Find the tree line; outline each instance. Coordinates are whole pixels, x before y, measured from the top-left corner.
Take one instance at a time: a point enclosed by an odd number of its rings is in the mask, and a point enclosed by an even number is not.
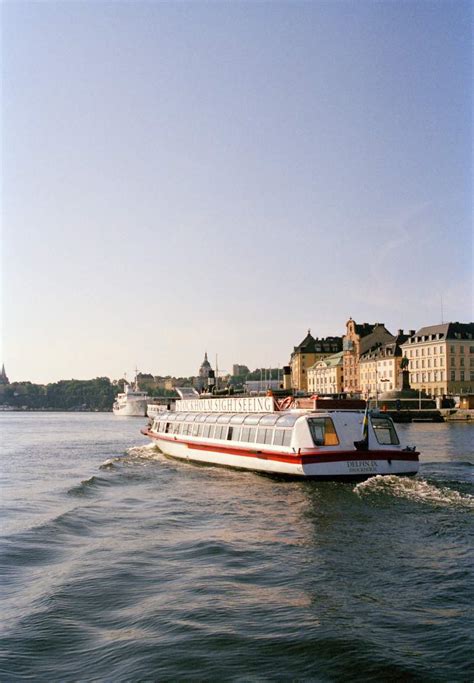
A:
[[[118,383],[112,383],[108,377],[100,377],[90,380],[62,380],[58,382],[44,385],[27,382],[16,382],[5,385],[0,385],[0,404],[18,409],[33,410],[84,411],[111,411],[116,394],[124,388]]]

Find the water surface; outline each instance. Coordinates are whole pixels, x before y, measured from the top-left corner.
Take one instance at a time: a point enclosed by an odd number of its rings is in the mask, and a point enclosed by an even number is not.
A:
[[[329,681],[472,681],[472,598],[473,428],[470,424],[398,425],[401,438],[423,450],[420,473],[416,478],[374,477],[362,483],[288,482],[244,472],[168,460],[138,433],[144,421],[105,414],[69,414],[9,413],[1,415],[1,526],[2,614],[0,640],[0,681],[300,680]]]

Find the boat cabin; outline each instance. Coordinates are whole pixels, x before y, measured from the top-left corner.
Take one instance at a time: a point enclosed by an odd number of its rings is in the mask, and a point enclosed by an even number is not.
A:
[[[330,449],[336,447],[344,449],[354,449],[354,441],[361,438],[363,415],[360,411],[307,412],[298,411],[263,413],[175,412],[166,410],[155,417],[150,430],[165,440],[187,441],[201,443],[216,442],[246,447],[254,445],[267,450],[286,450],[293,452],[303,449]],[[369,440],[377,449],[387,447],[392,449],[400,444],[393,422],[387,415],[372,415],[369,420]]]

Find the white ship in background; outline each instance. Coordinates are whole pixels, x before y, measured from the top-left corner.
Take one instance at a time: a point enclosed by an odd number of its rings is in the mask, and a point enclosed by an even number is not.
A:
[[[134,385],[130,384],[125,380],[124,387],[124,392],[118,394],[113,405],[113,414],[119,416],[125,416],[146,417],[147,405],[150,399],[147,392],[140,390],[138,383],[138,373],[136,373]]]

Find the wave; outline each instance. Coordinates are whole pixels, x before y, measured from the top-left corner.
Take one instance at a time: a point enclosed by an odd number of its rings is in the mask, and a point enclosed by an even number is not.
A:
[[[84,496],[91,495],[94,489],[103,486],[108,486],[108,482],[104,479],[95,476],[91,476],[91,477],[87,479],[82,481],[77,485],[70,488],[67,492],[68,495],[77,496]]]
[[[474,509],[474,496],[469,494],[462,494],[455,490],[445,487],[438,487],[422,479],[400,477],[393,475],[376,475],[356,485],[353,491],[359,496],[375,495],[382,494],[410,500],[416,502],[440,506],[453,506]]]
[[[115,469],[117,464],[132,464],[141,461],[158,460],[161,453],[160,449],[154,444],[149,444],[142,446],[135,446],[126,450],[124,455],[106,459],[99,467],[100,470],[111,470]]]

